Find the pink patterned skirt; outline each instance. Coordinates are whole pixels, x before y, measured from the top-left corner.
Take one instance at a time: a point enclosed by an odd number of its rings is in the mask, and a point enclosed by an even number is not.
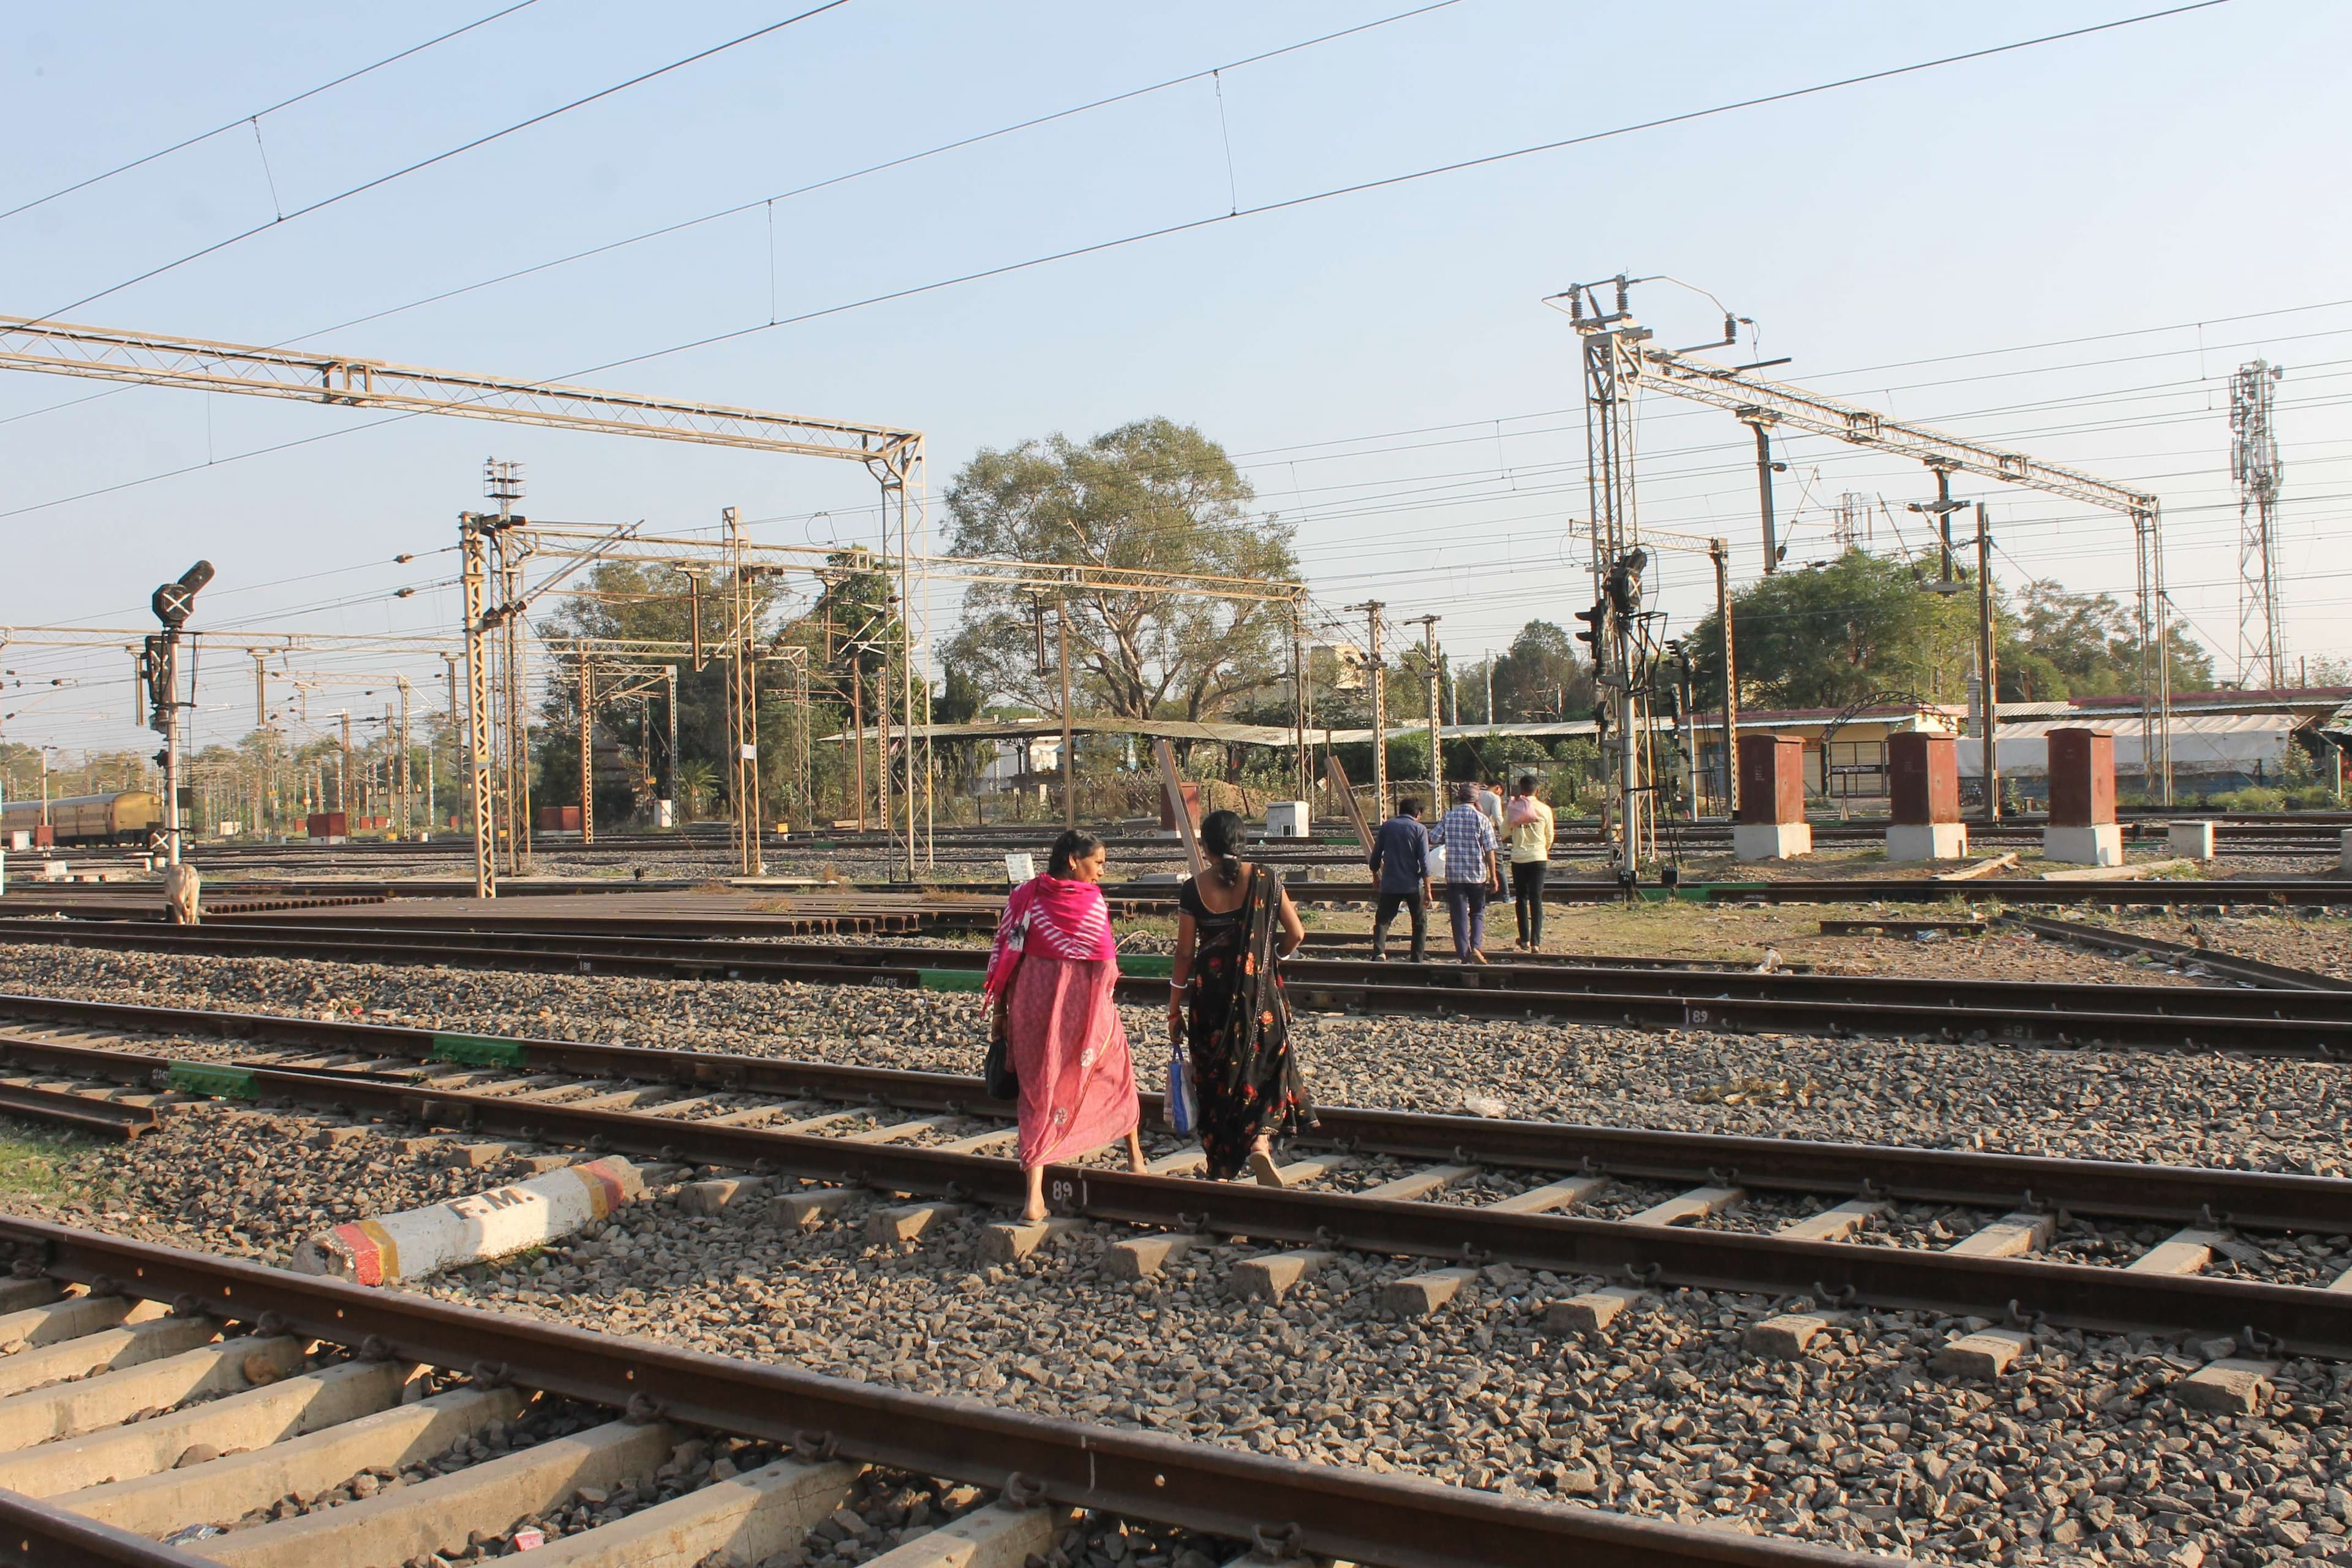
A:
[[[1024,1170],[1087,1153],[1122,1138],[1139,1124],[1139,1108],[1129,1044],[1113,995],[1118,972],[1116,960],[1072,960],[1049,956],[1034,949],[1022,956],[1008,1002],[1009,1056],[1019,1082],[1019,1162]]]

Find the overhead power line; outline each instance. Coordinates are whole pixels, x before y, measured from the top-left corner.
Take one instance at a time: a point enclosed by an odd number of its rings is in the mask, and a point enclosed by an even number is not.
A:
[[[1216,226],[1655,130],[1899,78],[2180,16],[2228,4],[2231,0],[2191,0],[2186,5],[1736,100],[1230,210],[870,296],[700,338],[592,367],[584,374],[644,362],[761,332],[1153,240],[1211,228]]]
[[[1850,87],[1896,79],[1952,65],[1979,60],[2228,5],[2231,0],[2191,0],[2187,4],[2135,16],[1885,68],[1664,116],[1419,170],[1356,183],[1179,223],[870,296],[604,362],[549,378],[549,384],[565,382],[792,325],[1086,256],[1255,216],[1552,152],[1834,91]],[[401,414],[338,430],[292,439],[226,458],[177,468],[0,512],[0,518],[11,517],[115,492],[226,463],[294,448],[420,416],[415,414]],[[767,32],[845,4],[846,0],[833,0],[763,31]],[[754,33],[661,69],[668,70],[761,35]],[[574,107],[632,84],[625,83],[565,108]],[[75,303],[84,303],[128,285],[120,284]],[[565,110],[557,110],[520,123],[525,126]],[[289,218],[327,204],[320,203],[289,215]],[[508,132],[501,132],[467,145],[473,146]],[[41,317],[25,323],[35,326],[51,317]],[[633,79],[641,81],[662,73],[658,71]]]
[[[810,9],[624,80],[296,208],[80,298],[32,319],[37,322],[52,321],[67,312],[229,247],[249,238],[553,119],[848,4],[848,0],[824,0]],[[2225,0],[2201,0],[2205,4],[2221,4]]]
[[[534,5],[538,0],[520,0],[479,19],[423,41],[269,105],[238,116],[216,127],[182,140],[0,212],[1,222],[227,132],[256,122],[259,119],[357,79]]]
[[[1460,4],[1462,0],[1436,0],[1430,4],[1090,100],[942,142],[922,150],[806,183],[777,193],[636,233],[297,333],[267,345],[282,349],[328,333],[376,321],[650,241],[777,204],[1074,117],[1354,36]],[[117,387],[0,417],[2,425],[119,395],[127,388]]]

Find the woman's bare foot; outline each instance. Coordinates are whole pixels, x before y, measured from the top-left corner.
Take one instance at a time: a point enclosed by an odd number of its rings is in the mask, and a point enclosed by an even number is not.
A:
[[[1248,1165],[1259,1185],[1280,1188],[1286,1184],[1268,1148],[1262,1144],[1252,1150],[1248,1159]]]
[[[1022,1215],[1023,1222],[1029,1224],[1041,1223],[1048,1217],[1048,1211],[1044,1195],[1043,1180],[1043,1166],[1028,1170],[1026,1200]]]

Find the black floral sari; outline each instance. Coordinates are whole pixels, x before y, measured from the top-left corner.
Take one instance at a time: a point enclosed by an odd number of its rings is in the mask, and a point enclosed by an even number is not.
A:
[[[1281,890],[1278,879],[1260,867],[1249,866],[1244,902],[1231,912],[1209,911],[1192,881],[1183,885],[1180,903],[1195,921],[1196,943],[1187,1041],[1199,1100],[1199,1131],[1211,1179],[1230,1179],[1244,1169],[1255,1141],[1261,1135],[1288,1137],[1317,1121],[1288,1041],[1290,1016],[1277,957]]]

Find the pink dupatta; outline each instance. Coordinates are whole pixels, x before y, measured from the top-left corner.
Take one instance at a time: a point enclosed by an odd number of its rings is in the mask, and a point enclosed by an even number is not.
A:
[[[1073,960],[1115,960],[1117,949],[1103,893],[1097,884],[1039,874],[1012,891],[1000,921],[982,991],[989,997],[1009,994],[1021,959],[1032,942],[1045,955]]]

